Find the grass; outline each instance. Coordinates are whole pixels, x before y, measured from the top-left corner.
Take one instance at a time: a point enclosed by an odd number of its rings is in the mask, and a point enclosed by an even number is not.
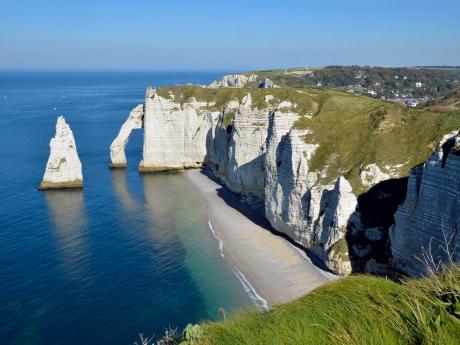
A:
[[[320,112],[314,117],[303,117],[295,125],[298,129],[309,128],[311,133],[305,136],[305,141],[320,144],[310,163],[310,169],[324,172],[323,183],[331,183],[340,175],[344,175],[350,182],[356,195],[365,191],[359,176],[362,167],[375,162],[384,171],[386,165],[393,167],[393,173],[399,176],[407,175],[410,168],[426,160],[444,134],[460,127],[460,112],[441,113],[432,111],[407,109],[402,105],[355,96],[335,91],[329,90],[323,92]]]
[[[182,105],[186,102],[190,101],[193,96],[196,100],[208,103],[208,109],[211,110],[221,111],[223,107],[227,105],[229,101],[234,100],[241,102],[244,96],[249,93],[251,94],[253,109],[265,109],[278,104],[282,101],[288,100],[295,104],[295,111],[301,114],[309,114],[314,113],[318,106],[322,96],[321,91],[313,89],[301,89],[287,88],[267,89],[245,88],[227,88],[209,89],[194,85],[185,85],[187,86],[162,87],[157,90],[158,95],[164,98],[169,99],[173,99]],[[265,101],[265,95],[271,95],[275,98],[267,104]]]
[[[460,337],[460,314],[452,313],[451,302],[445,303],[446,295],[455,295],[454,304],[460,305],[460,270],[458,265],[448,269],[443,273],[420,280],[408,279],[400,284],[386,279],[363,275],[351,276],[328,284],[299,299],[287,304],[278,306],[269,312],[245,312],[225,321],[202,324],[204,334],[199,341],[192,342],[196,345],[215,345],[298,344],[330,345],[357,344],[373,344],[377,345],[396,344],[457,344]]]

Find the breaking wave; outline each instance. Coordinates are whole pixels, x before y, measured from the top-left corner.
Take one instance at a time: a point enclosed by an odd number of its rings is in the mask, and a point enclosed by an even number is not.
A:
[[[219,253],[221,257],[224,257],[223,248],[223,242],[217,235],[211,224],[210,220],[208,220],[208,226],[213,236],[218,242]]]
[[[257,308],[261,309],[262,310],[269,310],[268,304],[266,300],[258,294],[258,293],[255,289],[249,282],[243,274],[242,272],[235,268],[233,272],[242,285],[245,291],[249,296],[251,300]]]

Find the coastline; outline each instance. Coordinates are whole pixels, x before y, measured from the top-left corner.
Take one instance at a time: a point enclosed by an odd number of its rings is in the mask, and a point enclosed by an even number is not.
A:
[[[274,234],[261,222],[256,217],[263,218],[248,205],[243,205],[236,195],[214,181],[200,170],[188,170],[183,173],[204,200],[208,211],[208,228],[216,240],[216,250],[220,250],[220,255],[231,265],[236,276],[257,307],[265,310],[269,306],[288,302],[305,294],[317,287],[337,278],[337,276],[323,270],[313,264],[307,255],[284,238]],[[234,207],[236,203],[239,207]],[[244,213],[240,211],[244,208]]]

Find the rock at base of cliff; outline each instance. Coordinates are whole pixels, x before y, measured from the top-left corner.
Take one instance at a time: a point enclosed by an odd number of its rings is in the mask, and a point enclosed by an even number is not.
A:
[[[63,116],[59,116],[57,120],[55,136],[50,140],[50,153],[43,179],[39,187],[40,190],[53,189],[82,188],[83,186],[83,179],[81,162],[78,156],[77,149],[73,133]]]
[[[42,181],[38,188],[40,190],[62,189],[79,189],[83,188],[83,181],[81,180],[74,180],[76,181],[71,181],[58,183],[48,182]]]
[[[174,171],[178,171],[190,169],[194,169],[203,167],[203,163],[199,162],[195,164],[190,164],[179,166],[174,166],[152,165],[145,165],[141,162],[138,168],[138,169],[140,173],[161,172]]]
[[[108,166],[108,168],[113,169],[123,169],[127,167],[127,164],[125,163],[109,163]]]

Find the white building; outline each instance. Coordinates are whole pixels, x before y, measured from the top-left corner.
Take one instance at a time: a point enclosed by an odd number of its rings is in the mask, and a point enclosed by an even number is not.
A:
[[[422,82],[419,82],[419,81],[415,83],[415,87],[417,88],[421,88],[422,86]]]

